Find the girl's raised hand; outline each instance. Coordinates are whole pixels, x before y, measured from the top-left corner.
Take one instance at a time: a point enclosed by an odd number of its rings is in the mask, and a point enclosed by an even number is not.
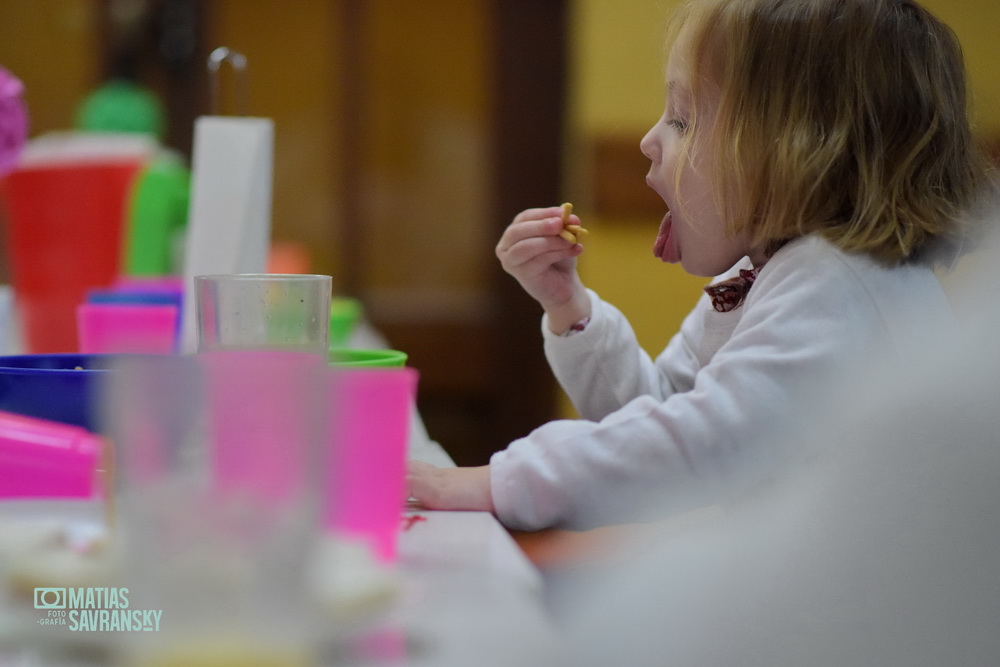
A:
[[[583,251],[582,244],[570,242],[558,235],[564,230],[561,207],[553,207],[528,209],[518,214],[504,232],[496,247],[496,253],[504,270],[515,278],[526,292],[539,302],[550,318],[550,326],[557,334],[589,314],[589,300],[576,269],[576,259]],[[579,217],[571,213],[568,223],[580,225]]]

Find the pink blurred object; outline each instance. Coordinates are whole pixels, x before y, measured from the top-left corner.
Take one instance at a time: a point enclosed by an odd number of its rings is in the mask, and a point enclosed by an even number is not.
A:
[[[397,544],[405,498],[405,472],[411,416],[417,388],[418,372],[410,367],[395,368],[335,369],[332,373],[330,446],[324,520],[326,529],[336,534],[365,541],[383,563],[395,562],[397,555]]]
[[[57,497],[96,498],[105,491],[99,482],[104,443],[99,437],[80,427],[6,412],[0,412],[0,498],[46,498]]]
[[[315,458],[321,451],[322,440],[318,384],[326,368],[311,354],[290,351],[249,350],[201,353],[207,380],[209,458],[214,489],[224,496],[242,495],[267,504],[277,506],[298,504],[318,488],[318,464]]]
[[[184,279],[179,276],[138,276],[120,275],[111,286],[116,289],[153,292],[154,293],[183,294],[184,288]]]
[[[77,321],[80,353],[122,353],[173,354],[177,348],[179,310],[177,306],[165,304],[101,303],[85,303],[77,306]]]
[[[0,177],[12,169],[17,162],[26,143],[28,134],[29,123],[27,109],[22,98],[24,87],[20,80],[4,68],[0,66]]]

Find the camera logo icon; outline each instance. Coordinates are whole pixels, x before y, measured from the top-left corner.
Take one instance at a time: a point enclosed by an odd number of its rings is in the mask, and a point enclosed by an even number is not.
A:
[[[34,607],[37,609],[66,609],[66,588],[52,588],[42,587],[34,589]]]

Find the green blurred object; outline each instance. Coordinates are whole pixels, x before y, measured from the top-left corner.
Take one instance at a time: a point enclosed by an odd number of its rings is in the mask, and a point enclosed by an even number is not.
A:
[[[120,132],[149,134],[159,139],[163,136],[165,125],[163,107],[156,95],[149,90],[133,82],[124,80],[113,80],[104,84],[86,98],[77,111],[76,129],[99,132]]]
[[[190,197],[190,172],[177,154],[162,150],[139,174],[132,189],[128,210],[125,245],[124,273],[133,276],[160,276],[174,273],[173,251],[177,237],[186,227]]]
[[[362,308],[359,300],[348,297],[335,297],[331,299],[329,334],[331,348],[339,348],[347,345],[349,339],[360,317]]]
[[[122,273],[135,276],[160,276],[172,273],[175,241],[186,225],[189,205],[190,172],[177,154],[164,149],[143,168],[132,187],[127,212]],[[132,81],[116,79],[105,83],[86,98],[77,111],[76,129],[89,132],[133,133],[150,135],[158,140],[162,138],[165,128],[165,116],[162,103],[152,91]]]
[[[405,352],[387,349],[367,349],[331,348],[329,352],[329,364],[335,367],[404,367],[409,356]]]

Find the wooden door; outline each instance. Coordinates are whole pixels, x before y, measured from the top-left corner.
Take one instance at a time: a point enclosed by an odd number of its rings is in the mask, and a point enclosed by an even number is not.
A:
[[[565,3],[446,0],[404,4],[393,0],[369,0],[345,5],[351,84],[347,97],[354,103],[344,127],[345,155],[352,166],[345,170],[345,261],[349,289],[362,298],[374,323],[421,370],[420,409],[431,437],[442,443],[459,464],[483,464],[494,451],[555,416],[555,386],[542,354],[538,306],[521,292],[515,281],[500,270],[493,249],[503,229],[521,208],[560,202],[561,146],[565,81]]]

